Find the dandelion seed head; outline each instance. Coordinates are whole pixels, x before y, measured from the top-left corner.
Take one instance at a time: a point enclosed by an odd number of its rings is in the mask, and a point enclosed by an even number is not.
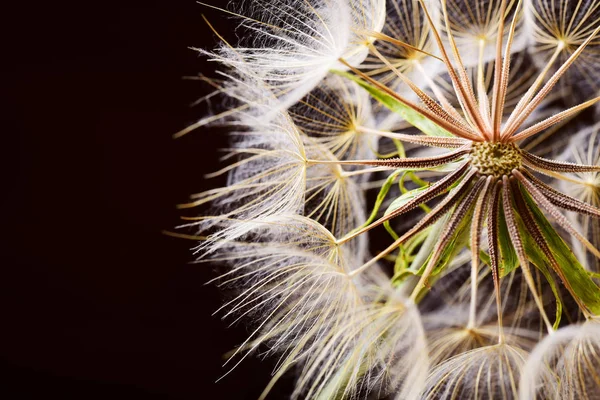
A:
[[[517,398],[518,394],[517,386],[527,355],[525,351],[506,344],[498,344],[474,349],[453,357],[433,368],[428,376],[425,388],[422,394],[422,399],[482,399],[510,399]]]
[[[329,76],[317,87],[290,109],[290,115],[299,128],[316,143],[330,151],[336,159],[357,159],[373,157],[377,147],[377,136],[367,133],[364,128],[373,128],[375,124],[370,96],[355,83],[337,76]]]
[[[574,139],[561,155],[561,159],[569,162],[582,163],[593,165],[600,165],[600,123],[594,125],[583,129],[576,133]],[[574,174],[577,180],[561,181],[562,186],[576,197],[591,204],[600,206],[600,172],[583,172]],[[585,147],[579,144],[585,142]]]
[[[592,0],[563,0],[559,1],[543,0],[527,0],[525,4],[526,14],[530,22],[528,26],[530,30],[529,36],[532,43],[531,50],[534,56],[533,61],[541,68],[550,61],[552,70],[556,70],[587,38],[597,27],[600,16],[600,4]],[[598,93],[600,89],[600,79],[598,79],[596,71],[600,65],[600,42],[596,39],[589,44],[585,54],[578,58],[573,67],[569,69],[561,83],[565,99],[578,99],[585,98]]]
[[[506,37],[510,29],[509,23],[501,26],[501,22],[503,18],[509,21],[518,13],[517,17],[518,25],[512,47],[513,53],[522,50],[526,42],[523,34],[522,9],[516,10],[516,2],[506,2],[505,16],[502,16],[502,0],[440,0],[438,7],[442,9],[438,12],[439,18],[439,29],[445,33],[443,37],[448,37],[448,30],[452,35],[462,58],[466,65],[471,66],[475,65],[482,60],[486,62],[494,59],[497,37],[499,33]],[[447,15],[447,23],[443,18]]]
[[[215,53],[204,52],[210,59],[234,70],[240,75],[260,81],[269,89],[278,100],[278,110],[285,109],[294,104],[316,86],[332,68],[345,69],[338,61],[341,56],[352,65],[357,66],[361,64],[368,52],[367,46],[371,41],[369,32],[380,32],[385,20],[385,0],[307,0],[299,2],[288,0],[267,1],[263,0],[252,0],[249,7],[238,14],[241,20],[239,27],[251,33],[243,35],[246,39],[241,46],[233,47],[227,44]]]
[[[554,334],[548,336],[537,345],[528,360],[521,377],[520,388],[521,398],[534,399],[563,399],[567,400],[584,399],[596,399],[600,391],[600,325],[598,321],[591,320],[583,324],[562,328]]]
[[[599,6],[593,1],[508,0],[326,0],[256,0],[248,11],[257,17],[242,17],[242,27],[252,34],[237,47],[226,44],[218,51],[206,54],[224,67],[220,87],[237,106],[222,118],[232,129],[232,145],[224,159],[232,163],[212,175],[228,174],[228,186],[197,195],[184,208],[211,204],[211,214],[193,218],[187,226],[209,233],[198,246],[199,262],[215,262],[226,269],[215,282],[234,291],[234,297],[220,311],[227,320],[253,319],[254,329],[228,363],[233,367],[252,352],[278,358],[272,379],[263,396],[287,373],[296,372],[292,399],[391,397],[400,399],[517,398],[521,373],[530,349],[546,329],[551,339],[562,322],[564,293],[576,307],[573,316],[590,320],[600,313],[599,288],[561,235],[581,245],[582,252],[600,258],[600,251],[579,228],[586,217],[600,218],[600,210],[582,188],[558,192],[541,174],[587,188],[600,172],[597,151],[575,147],[571,159],[555,160],[534,153],[536,140],[600,101],[600,96],[555,112],[546,104],[563,104],[564,92],[554,90],[563,77],[591,87],[587,74],[596,63]],[[384,226],[393,240],[380,242],[373,229]],[[594,383],[587,374],[580,383],[584,391]],[[364,195],[371,187],[380,189],[376,196]],[[533,50],[524,48],[527,40],[534,43]]]

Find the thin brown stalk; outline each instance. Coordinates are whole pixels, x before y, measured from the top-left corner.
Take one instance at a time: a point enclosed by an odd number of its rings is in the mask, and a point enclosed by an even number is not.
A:
[[[443,251],[448,244],[450,240],[456,232],[456,230],[462,221],[469,212],[480,192],[484,184],[484,179],[480,179],[467,194],[459,204],[453,213],[451,219],[445,227],[431,255],[427,265],[419,281],[413,291],[410,297],[412,301],[416,302],[422,290],[429,287],[428,280]]]
[[[565,120],[600,101],[600,96],[563,111],[548,118],[510,137],[510,142],[515,142],[530,137],[552,126]]]
[[[338,240],[338,244],[344,243],[377,226],[417,207],[421,204],[425,203],[447,191],[453,184],[460,180],[470,167],[469,163],[464,163],[461,167],[432,185],[426,190],[402,206],[387,215],[382,217],[371,224]],[[472,169],[467,175],[468,177],[475,173]]]
[[[469,189],[472,179],[476,172],[471,170],[456,188],[428,213],[412,228],[395,241],[384,250],[380,252],[373,258],[356,270],[350,273],[351,277],[359,274],[396,249],[397,247],[411,238],[416,234],[437,221],[451,209],[465,194]]]
[[[492,131],[492,125],[490,107],[490,102],[487,91],[486,81],[484,69],[485,65],[484,60],[485,42],[481,41],[479,43],[479,57],[477,69],[477,76],[476,80],[477,88],[477,97],[478,99],[480,112],[485,120],[487,131],[490,132]]]
[[[493,188],[489,201],[487,224],[488,228],[488,248],[490,259],[490,265],[492,273],[496,303],[498,323],[499,333],[499,343],[504,343],[504,335],[502,317],[502,311],[503,309],[501,299],[499,268],[498,230],[499,217],[498,219],[501,184],[498,180]]]
[[[443,148],[459,148],[465,146],[468,142],[461,138],[436,136],[416,135],[398,133],[383,131],[364,127],[360,127],[356,129],[362,132],[399,140],[405,142],[427,146]]]
[[[543,82],[548,72],[560,54],[563,49],[559,46],[539,74],[534,83],[530,85],[527,91],[519,100],[513,111],[506,122],[506,126],[510,125],[534,95],[536,91]],[[501,136],[502,139],[509,137],[503,133]]]
[[[528,260],[524,250],[523,243],[516,221],[515,213],[510,200],[513,196],[508,177],[503,175],[502,194],[502,204],[506,222],[510,238],[518,258],[527,284],[549,333],[553,333],[553,327],[545,311],[543,303],[537,290],[535,282],[533,278]]]
[[[501,126],[505,103],[509,77],[511,57],[511,49],[513,42],[518,18],[522,0],[519,0],[516,6],[515,12],[512,20],[506,47],[504,54],[504,61],[501,60],[502,42],[503,32],[498,27],[498,39],[496,61],[496,72],[493,91],[494,95],[493,106],[493,140],[495,141],[499,139],[501,135]],[[501,71],[498,70],[498,64],[502,61]],[[502,18],[502,28],[503,24],[504,12],[501,12]],[[504,10],[505,12],[505,2],[503,2]]]
[[[440,89],[438,85],[430,75],[428,71],[426,71],[421,62],[417,60],[414,63],[415,68],[419,71],[424,79],[427,86],[433,93],[440,102],[446,111],[452,115],[456,119],[462,121],[464,120],[464,118],[449,101],[444,93]]]
[[[569,211],[573,211],[578,213],[596,218],[600,218],[600,209],[590,204],[581,201],[575,198],[565,194],[547,185],[532,174],[526,170],[521,171],[531,183],[532,182],[542,193],[545,197],[555,205]]]
[[[442,118],[451,123],[457,125],[475,135],[477,134],[459,118],[453,116],[458,114],[447,100],[443,97],[439,100],[443,103],[443,107],[432,98],[424,92],[407,77],[394,66],[371,44],[370,48],[372,52],[406,84],[410,87],[410,88],[430,111],[438,115]],[[452,114],[445,109],[453,110]]]
[[[468,329],[474,328],[476,324],[477,292],[480,258],[479,254],[481,238],[486,212],[487,202],[487,196],[490,185],[494,178],[491,175],[486,178],[482,177],[479,180],[485,182],[482,190],[477,199],[474,210],[470,233],[471,253],[471,296]]]
[[[458,77],[445,49],[444,45],[426,6],[422,0],[418,0],[420,5],[423,10],[432,31],[435,40],[437,44],[445,64],[451,80],[457,92],[458,97],[465,112],[472,120],[477,121],[474,117],[478,112],[476,100],[472,94],[470,98],[468,93],[472,93],[472,88],[468,88],[464,85],[471,85],[467,82],[463,82],[463,80]]]
[[[598,27],[573,53],[549,80],[522,111],[515,114],[517,116],[512,123],[508,123],[508,125],[503,133],[503,137],[510,137],[538,106],[550,92],[558,81],[581,54],[585,48],[595,37],[600,31],[600,27]],[[516,109],[513,113],[517,112]]]
[[[471,121],[475,123],[481,133],[483,133],[487,138],[487,127],[478,107],[476,98],[470,81],[458,50],[451,28],[447,10],[447,4],[446,0],[442,0],[442,10],[448,38],[450,42],[450,46],[458,65],[457,69],[459,74],[460,79],[463,83],[462,91],[464,91],[465,109],[466,113]]]
[[[540,191],[537,187],[527,180],[524,175],[517,170],[513,170],[513,174],[525,188],[535,201],[553,217],[557,224],[558,224],[577,239],[593,254],[600,259],[600,251],[595,247],[580,233],[576,230],[568,220]]]
[[[436,114],[428,109],[419,106],[395,92],[386,86],[352,66],[342,59],[338,60],[358,76],[375,86],[396,100],[424,116],[436,124],[457,136],[474,141],[482,141],[482,138],[473,134],[459,126],[456,126]]]
[[[416,169],[433,168],[448,164],[459,159],[470,152],[470,148],[463,146],[463,147],[455,151],[436,156],[428,157],[394,158],[390,159],[368,160],[339,160],[331,161],[309,160],[310,163],[321,164],[359,165],[363,165],[378,166],[393,169]]]
[[[517,183],[513,181],[513,191],[515,195],[515,203],[527,230],[536,243],[538,247],[544,254],[549,261],[554,271],[559,277],[582,311],[587,316],[590,314],[587,308],[574,291],[564,274],[561,267],[556,260],[551,250],[531,212],[531,211],[524,201],[523,196],[519,188],[516,187]]]
[[[493,115],[492,141],[497,141],[498,137],[497,129],[500,125],[499,119],[501,120],[503,109],[499,107],[501,102],[501,87],[504,68],[502,53],[503,39],[504,23],[506,8],[506,0],[502,0],[500,8],[498,27],[494,72],[493,99],[492,111]],[[517,15],[515,12],[515,19]]]
[[[600,172],[600,165],[587,165],[556,161],[547,159],[537,156],[525,151],[521,151],[524,164],[530,164],[534,167],[545,170],[555,172],[575,173],[588,172]]]

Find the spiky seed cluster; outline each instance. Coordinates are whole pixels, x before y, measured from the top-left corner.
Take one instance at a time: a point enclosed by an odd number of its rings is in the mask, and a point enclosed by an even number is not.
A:
[[[513,169],[518,169],[522,166],[520,150],[517,145],[513,143],[487,142],[473,143],[469,157],[471,165],[482,175],[490,175],[498,178],[505,175],[510,176]]]
[[[527,399],[560,393],[563,398],[588,398],[599,391],[597,369],[600,338],[595,322],[600,314],[599,264],[581,262],[581,256],[600,260],[600,208],[588,190],[556,190],[554,180],[566,181],[573,189],[600,172],[598,147],[590,146],[563,160],[554,160],[543,150],[566,141],[577,148],[587,146],[563,126],[600,101],[596,96],[570,108],[561,82],[578,80],[597,95],[596,79],[589,74],[600,69],[600,7],[595,0],[253,0],[252,16],[240,16],[247,40],[235,47],[226,42],[216,53],[201,51],[222,66],[220,81],[203,78],[233,103],[233,107],[203,119],[180,133],[220,120],[230,125],[234,139],[226,159],[232,163],[214,174],[229,174],[228,186],[198,194],[182,209],[211,204],[210,215],[186,217],[186,226],[199,230],[198,262],[215,262],[228,269],[214,281],[237,292],[223,307],[224,317],[253,320],[255,328],[227,363],[234,367],[252,352],[278,356],[272,380],[261,398],[289,371],[298,371],[292,399],[336,399],[391,397],[403,400],[517,398],[520,391]],[[570,310],[569,322],[586,319],[586,324],[558,331],[565,309]],[[392,236],[388,243],[373,238],[380,225]],[[377,197],[364,195],[370,189],[378,189]],[[543,335],[546,339],[528,354]]]

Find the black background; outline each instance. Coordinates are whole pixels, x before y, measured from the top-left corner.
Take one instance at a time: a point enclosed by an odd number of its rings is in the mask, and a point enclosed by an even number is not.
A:
[[[234,40],[234,23],[223,14],[189,0],[163,1],[146,0],[114,2],[22,2],[2,12],[3,96],[9,103],[3,107],[3,153],[2,204],[3,216],[2,277],[0,281],[0,397],[11,399],[59,398],[64,399],[256,399],[268,381],[272,365],[252,357],[220,383],[213,383],[226,370],[221,368],[223,355],[246,337],[247,327],[226,328],[226,323],[211,315],[224,299],[216,287],[203,285],[215,274],[208,266],[190,264],[192,242],[165,236],[160,232],[179,224],[179,214],[174,205],[186,201],[188,195],[223,183],[203,180],[203,174],[217,169],[218,148],[227,144],[223,132],[208,128],[174,141],[171,135],[204,114],[202,107],[188,106],[207,90],[198,83],[181,78],[201,72],[209,75],[214,67],[187,46],[213,48],[218,40],[201,18],[204,13],[220,32]],[[223,6],[226,2],[213,0],[208,3]],[[276,392],[271,398],[284,397]]]

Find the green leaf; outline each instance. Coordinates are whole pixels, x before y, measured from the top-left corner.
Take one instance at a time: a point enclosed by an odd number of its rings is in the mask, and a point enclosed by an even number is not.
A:
[[[428,278],[430,286],[433,286],[442,272],[447,268],[460,251],[466,247],[469,241],[473,207],[471,209],[464,217],[461,221],[454,234],[443,250],[431,273]],[[428,258],[416,274],[420,276],[423,275],[432,255],[431,253]],[[417,297],[417,301],[420,301],[427,292],[427,290],[422,290]],[[439,235],[436,239],[436,244],[439,240]]]
[[[507,227],[503,208],[499,207],[500,209],[498,217],[498,242],[500,251],[499,258],[499,274],[501,278],[509,274],[520,264],[516,253],[513,247]]]
[[[365,223],[348,233],[348,235],[351,235],[357,231],[367,226],[373,222],[377,216],[378,212],[390,189],[397,177],[401,174],[407,172],[402,170],[397,170],[388,176],[386,181],[381,188],[379,192],[373,209],[369,217]]]
[[[418,263],[418,255],[413,257],[413,252],[418,251],[420,253],[421,249],[430,247],[425,243],[430,234],[430,233],[435,226],[431,226],[416,234],[403,245],[399,246],[400,251],[394,266],[394,275],[391,282],[395,285],[399,284],[410,275],[415,276],[417,271],[409,268],[412,264],[413,266],[416,259]]]
[[[482,262],[489,267],[490,265],[491,267],[491,260],[489,254],[482,250],[480,250],[479,255],[479,257]]]
[[[402,195],[394,200],[386,210],[383,216],[387,216],[399,208],[403,206],[428,189],[430,187],[420,187],[415,189],[414,189],[407,192]]]
[[[520,215],[516,214],[517,226],[521,235],[526,254],[530,262],[544,275],[550,286],[555,298],[556,306],[556,311],[555,322],[552,327],[557,330],[562,316],[562,301],[555,282],[554,278],[550,272],[551,266],[547,258],[537,245],[534,240],[527,231]]]
[[[440,274],[450,263],[461,250],[468,244],[470,236],[470,229],[473,206],[471,210],[463,217],[454,234],[442,251],[435,265],[429,278],[433,278]],[[447,223],[447,220],[452,213],[448,213],[445,218],[440,219],[437,223],[432,226],[432,232],[427,237],[423,245],[422,250],[425,249],[427,256],[420,259],[421,250],[409,270],[397,271],[393,278],[393,283],[398,284],[409,276],[414,275],[422,276],[433,254],[433,249],[439,240],[440,235]]]
[[[556,330],[559,328],[563,311],[563,306],[562,299],[555,280],[553,276],[550,272],[548,268],[541,268],[537,266],[545,277],[550,286],[555,298],[556,308],[555,321],[553,325],[553,329]]]
[[[386,230],[390,235],[393,239],[394,241],[399,239],[400,236],[399,236],[391,226],[389,219],[388,221],[383,222],[383,225]]]
[[[386,210],[383,216],[387,216],[397,209],[403,206],[420,194],[424,191],[428,189],[428,187],[421,187],[408,191],[400,196],[394,200]],[[385,221],[383,225],[387,231],[392,237],[396,241],[399,237],[398,235],[391,226],[389,221]]]
[[[436,136],[455,137],[449,132],[442,128],[426,117],[418,112],[407,106],[398,100],[358,77],[347,72],[336,70],[331,70],[331,72],[352,80],[365,89],[377,100],[392,111],[400,115],[406,121],[424,133],[431,136]]]
[[[420,232],[418,244],[422,243],[418,252],[412,260],[409,271],[395,269],[395,274],[392,280],[393,284],[400,284],[404,279],[410,275],[422,275],[433,252],[433,250],[439,239],[453,212],[448,212],[431,226]],[[472,215],[473,207],[471,209],[460,223],[456,230],[454,235],[444,249],[430,277],[433,277],[441,272],[457,254],[461,250],[469,243],[470,221],[469,215]],[[392,202],[384,214],[387,215],[402,206],[429,187],[420,187],[407,192]],[[457,182],[451,186],[450,190],[454,189],[459,183]]]
[[[583,266],[581,265],[568,246],[551,225],[537,205],[526,191],[522,190],[523,196],[550,249],[555,260],[560,268],[562,273],[575,294],[594,314],[600,315],[600,289],[594,282]],[[529,243],[533,241],[527,233],[523,232],[522,234],[527,241],[525,247],[526,252],[536,266],[543,261],[544,265],[550,267],[551,265],[550,261],[535,243]],[[524,225],[521,223],[520,229],[525,229]]]
[[[424,267],[431,253],[450,217],[450,213],[448,213],[434,224],[427,229],[428,234],[425,238],[423,243],[411,264],[411,268],[414,272],[424,268]]]
[[[406,268],[395,273],[393,277],[392,278],[392,284],[396,286],[398,285],[411,276],[419,276],[418,271],[415,271],[411,269]]]

